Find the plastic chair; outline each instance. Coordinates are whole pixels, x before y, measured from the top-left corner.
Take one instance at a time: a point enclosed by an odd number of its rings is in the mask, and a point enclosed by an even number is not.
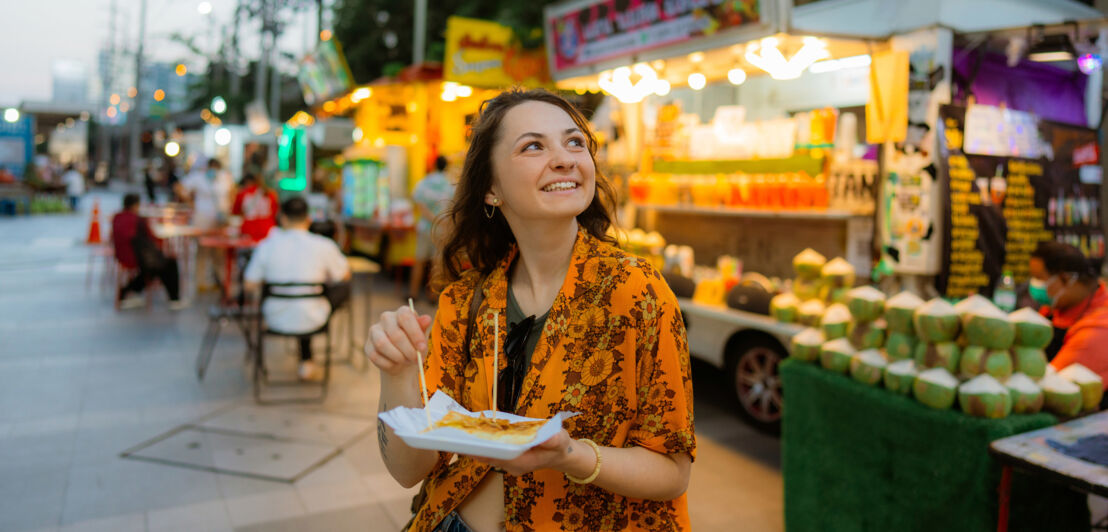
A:
[[[321,327],[304,333],[290,333],[271,329],[265,322],[264,313],[256,322],[255,335],[253,339],[254,364],[253,379],[255,401],[260,404],[268,404],[298,402],[322,402],[326,397],[330,375],[332,348],[330,329],[331,318],[334,314],[334,310]],[[321,334],[326,337],[326,345],[323,378],[320,383],[320,392],[318,396],[275,399],[264,399],[261,392],[264,387],[293,386],[304,385],[300,380],[282,381],[270,380],[265,363],[264,340],[266,336],[274,336],[300,339],[313,337]],[[262,289],[262,295],[259,309],[269,298],[292,300],[321,298],[328,299],[329,286],[325,283],[264,283]]]

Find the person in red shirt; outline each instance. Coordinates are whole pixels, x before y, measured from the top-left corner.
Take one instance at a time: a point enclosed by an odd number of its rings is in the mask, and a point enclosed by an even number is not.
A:
[[[243,178],[242,186],[235,197],[231,214],[243,217],[241,232],[257,241],[264,239],[272,228],[276,226],[276,220],[278,209],[278,200],[276,195],[272,190],[265,187],[261,179],[255,173],[249,173]]]
[[[1054,242],[1041,243],[1032,255],[1030,268],[1032,277],[1043,282],[1051,302],[1056,339],[1061,339],[1059,350],[1050,363],[1055,369],[1060,370],[1074,363],[1080,363],[1101,376],[1108,389],[1108,307],[1108,290],[1098,276],[1097,269],[1075,246]]]
[[[140,293],[144,290],[149,279],[158,278],[166,289],[170,300],[169,309],[176,310],[184,307],[184,303],[179,300],[179,274],[176,260],[166,256],[161,252],[158,239],[154,236],[147,220],[139,216],[140,196],[134,193],[125,194],[123,202],[123,210],[113,216],[111,224],[112,230],[111,237],[116,259],[124,268],[136,269],[140,272],[126,285],[120,288],[118,296],[122,309],[142,305],[141,301],[126,298],[131,293]]]

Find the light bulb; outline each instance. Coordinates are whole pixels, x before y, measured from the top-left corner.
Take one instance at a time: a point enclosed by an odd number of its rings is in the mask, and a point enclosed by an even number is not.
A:
[[[740,68],[736,68],[729,70],[727,75],[729,82],[735,85],[740,85],[746,80],[747,76],[746,72]]]
[[[694,90],[699,90],[703,89],[706,85],[706,77],[701,73],[697,72],[689,75],[687,80],[690,87]]]

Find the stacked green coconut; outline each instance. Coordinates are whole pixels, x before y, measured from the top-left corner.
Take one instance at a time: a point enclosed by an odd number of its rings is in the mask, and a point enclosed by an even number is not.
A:
[[[798,315],[801,302],[793,292],[787,292],[778,295],[771,299],[770,306],[770,310],[771,316],[779,322],[788,323],[793,323],[798,321]]]
[[[846,301],[847,295],[855,281],[855,271],[852,265],[843,259],[837,257],[828,262],[822,267],[820,277],[821,283],[820,298],[829,303],[842,303]]]
[[[791,351],[790,356],[806,362],[816,362],[820,360],[821,348],[826,341],[824,334],[818,329],[809,327],[794,336],[791,341]]]
[[[1025,374],[1034,379],[1042,379],[1046,374],[1047,360],[1043,350],[1051,342],[1053,335],[1053,327],[1049,321],[1030,308],[1025,308],[1009,313],[1009,319],[1013,325],[1015,334],[1011,353],[1014,371]]]
[[[959,367],[963,378],[971,379],[983,374],[989,375],[1000,382],[1006,381],[1013,373],[1013,362],[1009,351],[1015,338],[1015,327],[1010,320],[1009,316],[986,299],[978,296],[973,296],[955,307],[961,311],[960,316],[962,323],[962,340],[966,345],[963,350]]]
[[[890,359],[899,360],[910,359],[914,356],[916,347],[919,342],[913,321],[915,311],[925,302],[913,293],[905,291],[889,298],[885,305],[884,315],[887,331],[885,346],[886,353]]]
[[[845,305],[838,303],[828,306],[820,321],[820,327],[827,340],[833,340],[850,336],[854,324],[853,317],[849,309]]]
[[[823,268],[827,261],[825,257],[812,249],[808,248],[796,255],[793,260],[793,266],[796,276],[792,285],[795,296],[802,302],[819,298],[822,285],[820,277]]]
[[[846,304],[855,322],[853,329],[850,333],[851,341],[855,348],[860,350],[880,348],[884,346],[887,326],[883,317],[886,299],[884,293],[872,286],[863,286],[849,291],[846,296]]]
[[[914,357],[917,367],[922,371],[928,369],[941,368],[952,374],[957,373],[961,354],[961,349],[955,341],[961,328],[961,324],[957,311],[951,304],[940,298],[935,298],[918,307],[913,315],[913,324],[920,343],[916,346]]]

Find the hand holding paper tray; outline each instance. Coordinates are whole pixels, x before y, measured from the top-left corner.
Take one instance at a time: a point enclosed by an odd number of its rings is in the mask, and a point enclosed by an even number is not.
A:
[[[522,444],[505,443],[482,438],[454,428],[435,428],[428,430],[427,412],[433,423],[439,421],[449,412],[455,412],[474,417],[481,415],[515,422],[544,420],[523,417],[503,412],[487,411],[476,413],[467,410],[443,392],[437,390],[427,403],[426,409],[399,407],[380,414],[378,419],[385,423],[410,447],[507,460],[514,459],[527,450],[544,442],[562,430],[562,421],[578,413],[561,412],[544,422],[530,442]]]

